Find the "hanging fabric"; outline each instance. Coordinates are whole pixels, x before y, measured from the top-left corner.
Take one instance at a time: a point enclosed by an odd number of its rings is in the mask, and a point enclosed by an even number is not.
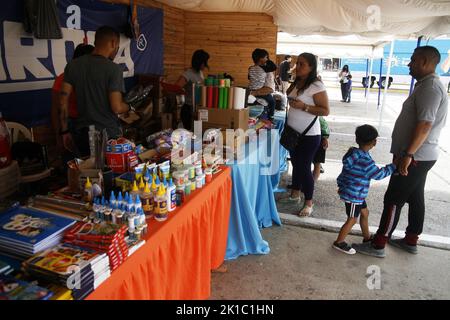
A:
[[[35,38],[40,39],[62,39],[62,33],[61,29],[55,1],[53,0],[25,0],[24,7],[25,11],[23,24],[26,32],[34,34]]]

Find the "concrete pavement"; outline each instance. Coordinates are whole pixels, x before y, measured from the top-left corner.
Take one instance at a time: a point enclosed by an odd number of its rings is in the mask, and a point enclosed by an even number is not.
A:
[[[450,263],[450,251],[420,247],[418,255],[412,255],[399,249],[388,246],[386,249],[387,257],[382,259],[370,257],[358,254],[350,256],[337,251],[331,247],[337,234],[293,226],[285,225],[281,227],[273,227],[262,230],[263,238],[269,242],[271,250],[269,255],[258,255],[244,256],[232,261],[225,262],[227,273],[212,273],[212,290],[210,299],[232,300],[234,299],[263,300],[346,299],[388,300],[431,299],[450,299],[450,275],[447,270]],[[349,236],[349,242],[361,242],[361,237]]]

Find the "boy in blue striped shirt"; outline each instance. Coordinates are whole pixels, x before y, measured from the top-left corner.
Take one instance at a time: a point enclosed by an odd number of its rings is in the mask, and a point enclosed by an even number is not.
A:
[[[376,145],[378,134],[377,130],[373,126],[367,125],[362,125],[357,128],[355,133],[356,137],[356,141],[359,146],[358,148],[351,147],[343,157],[343,168],[341,174],[337,177],[338,193],[340,197],[345,203],[348,219],[342,227],[337,239],[333,244],[334,248],[347,254],[355,254],[356,252],[352,247],[345,242],[346,237],[360,216],[360,225],[364,238],[364,242],[371,241],[368,225],[368,217],[369,213],[365,199],[368,194],[371,179],[380,180],[389,176],[394,172],[396,168],[395,164],[390,164],[383,168],[378,168],[368,152]]]

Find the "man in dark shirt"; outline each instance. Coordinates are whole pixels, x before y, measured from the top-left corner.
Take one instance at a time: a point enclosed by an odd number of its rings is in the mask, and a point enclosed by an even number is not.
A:
[[[122,94],[125,90],[123,76],[123,72],[119,66],[112,61],[118,52],[120,37],[119,33],[110,27],[104,26],[97,29],[95,36],[95,48],[93,53],[72,61],[66,66],[64,73],[64,80],[60,94],[60,109],[61,131],[64,147],[71,150],[74,143],[80,157],[88,156],[90,151],[89,146],[88,129],[90,125],[95,125],[96,130],[101,131],[106,128],[109,138],[118,138],[121,134],[121,130],[118,115],[131,111],[131,107],[123,101]],[[79,115],[75,125],[75,131],[73,136],[69,133],[67,124],[69,96],[73,89],[76,94],[77,106]]]
[[[280,65],[279,69],[280,79],[282,83],[282,92],[285,94],[288,88],[290,83],[289,82],[291,68],[290,63],[291,65],[292,58],[290,55],[286,55],[284,60]]]

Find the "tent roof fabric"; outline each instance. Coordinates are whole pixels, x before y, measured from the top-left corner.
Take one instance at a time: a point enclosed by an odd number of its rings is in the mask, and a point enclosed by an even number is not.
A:
[[[322,35],[331,36],[358,35],[368,39],[381,39],[387,36],[393,36],[397,38],[416,38],[420,36],[432,38],[444,35],[450,35],[450,1],[437,0],[304,0],[171,0],[159,0],[160,2],[189,11],[230,12],[248,12],[265,13],[274,17],[274,21],[281,31],[297,35]]]

